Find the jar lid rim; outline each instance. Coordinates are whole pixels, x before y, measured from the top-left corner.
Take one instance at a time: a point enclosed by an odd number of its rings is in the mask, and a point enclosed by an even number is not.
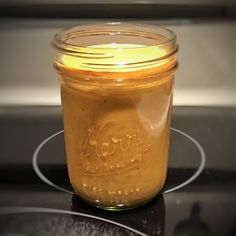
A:
[[[80,49],[84,49],[91,48],[91,46],[78,45],[71,43],[66,42],[76,31],[79,38],[79,33],[84,33],[91,34],[101,29],[106,29],[108,34],[117,32],[121,34],[128,30],[131,33],[135,33],[136,30],[132,30],[135,26],[139,31],[136,33],[148,33],[154,37],[155,35],[162,36],[163,41],[156,40],[155,44],[150,45],[146,45],[138,46],[138,48],[148,48],[152,48],[158,46],[163,46],[167,44],[171,44],[176,45],[176,34],[172,30],[162,27],[158,25],[143,23],[138,23],[116,22],[109,22],[105,23],[92,24],[90,23],[87,24],[69,27],[55,34],[54,40],[52,43],[53,47],[59,50],[66,51],[70,53],[76,53]],[[138,49],[135,46],[131,48],[127,48],[124,50],[133,50]],[[101,48],[97,47],[93,48],[94,52],[100,50]],[[106,50],[106,49],[110,50],[112,48],[108,48],[104,47],[101,49]],[[92,28],[94,30],[88,30]]]

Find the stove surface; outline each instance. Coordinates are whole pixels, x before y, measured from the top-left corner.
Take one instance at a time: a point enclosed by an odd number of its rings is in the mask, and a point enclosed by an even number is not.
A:
[[[133,210],[120,212],[108,212],[94,208],[84,203],[74,194],[69,182],[66,167],[62,121],[60,107],[0,107],[0,226],[0,235],[168,235],[220,235],[236,235],[236,151],[235,147],[236,133],[236,108],[188,107],[174,107],[172,123],[169,168],[167,180],[163,192],[145,206]]]

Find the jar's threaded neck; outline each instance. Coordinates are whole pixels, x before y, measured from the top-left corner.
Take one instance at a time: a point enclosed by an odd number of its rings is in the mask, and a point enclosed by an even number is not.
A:
[[[74,70],[81,70],[103,72],[127,72],[153,68],[154,67],[158,67],[167,70],[174,66],[171,61],[172,65],[168,65],[169,61],[168,58],[172,57],[176,54],[177,48],[175,40],[175,35],[170,31],[154,26],[152,27],[158,32],[151,32],[154,31],[149,25],[136,25],[136,29],[133,25],[126,24],[116,25],[102,24],[97,26],[77,27],[66,30],[56,35],[52,46],[56,49],[56,59],[55,61],[59,66]]]

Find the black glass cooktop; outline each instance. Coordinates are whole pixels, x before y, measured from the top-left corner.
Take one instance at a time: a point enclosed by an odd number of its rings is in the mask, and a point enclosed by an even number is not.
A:
[[[109,212],[97,209],[84,203],[74,194],[69,182],[66,168],[63,131],[60,107],[1,107],[0,113],[0,235],[121,235],[186,235],[197,236],[208,235],[231,236],[236,235],[236,135],[236,108],[190,107],[174,107],[173,113],[168,177],[162,193],[146,205],[134,210],[119,212]]]

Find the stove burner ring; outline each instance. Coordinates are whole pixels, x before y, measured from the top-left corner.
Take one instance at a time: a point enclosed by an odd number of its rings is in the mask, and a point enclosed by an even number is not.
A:
[[[165,194],[168,193],[172,192],[181,188],[189,184],[195,180],[201,173],[203,170],[205,166],[206,160],[206,156],[204,150],[200,144],[199,142],[189,135],[184,132],[179,130],[175,128],[170,129],[182,135],[192,142],[197,148],[200,154],[200,165],[192,176],[180,184],[164,191]],[[41,142],[35,150],[33,155],[32,162],[33,168],[38,177],[44,182],[49,185],[57,189],[70,194],[75,194],[74,192],[61,187],[55,184],[46,177],[43,174],[40,169],[38,165],[38,155],[40,151],[47,142],[52,139],[64,132],[64,130],[62,130],[58,132],[45,139],[45,140]]]
[[[22,206],[2,206],[4,207],[0,207],[0,215],[20,214],[25,213],[47,213],[62,214],[79,216],[87,218],[89,218],[101,221],[107,223],[112,224],[125,229],[142,236],[148,236],[148,235],[140,231],[128,226],[111,220],[96,216],[88,214],[77,212],[66,210],[57,209],[49,208],[34,207]]]
[[[199,167],[197,169],[193,175],[190,178],[178,185],[163,192],[165,193],[169,193],[181,188],[189,184],[194,181],[194,180],[198,178],[199,174],[200,175],[204,168],[206,163],[206,156],[203,148],[200,144],[199,142],[189,135],[184,132],[174,128],[172,128],[170,129],[182,135],[191,141],[197,148],[200,154],[200,158],[201,158]]]

